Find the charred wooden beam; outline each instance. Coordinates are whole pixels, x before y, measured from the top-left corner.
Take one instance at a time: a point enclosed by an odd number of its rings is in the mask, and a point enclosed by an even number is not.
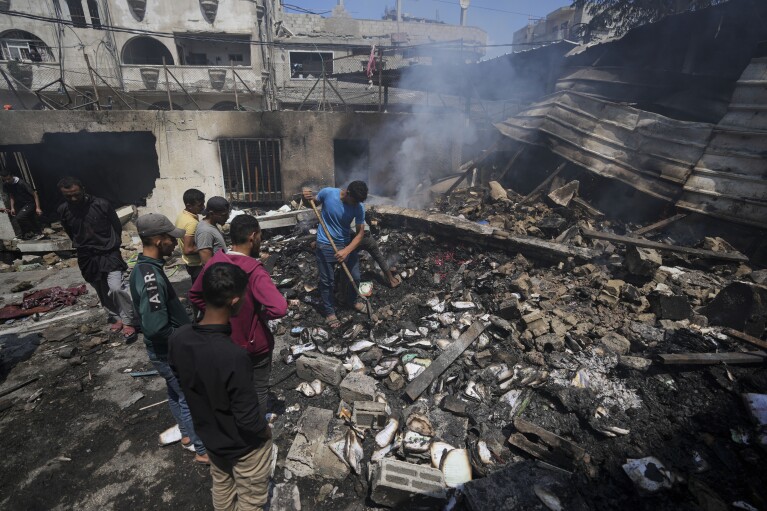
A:
[[[742,254],[738,253],[726,253],[688,247],[666,244],[643,239],[584,229],[581,232],[586,237],[605,240],[616,243],[654,249],[662,251],[681,253],[707,259],[720,260],[734,262],[748,262],[749,258]]]
[[[444,214],[392,206],[371,206],[370,211],[379,219],[381,224],[390,227],[401,227],[431,234],[440,237],[472,243],[491,248],[495,248],[550,262],[562,261],[572,257],[580,261],[590,260],[598,255],[595,251],[527,236],[517,236],[502,230]]]
[[[715,365],[723,363],[732,364],[763,364],[767,358],[767,353],[762,351],[753,351],[749,352],[708,353],[696,353],[664,354],[658,355],[659,360],[666,365]]]

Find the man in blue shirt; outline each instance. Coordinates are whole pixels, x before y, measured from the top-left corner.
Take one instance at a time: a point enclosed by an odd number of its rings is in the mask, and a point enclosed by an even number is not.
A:
[[[317,233],[317,242],[315,253],[320,275],[319,287],[323,310],[328,326],[334,329],[339,327],[340,323],[336,315],[334,303],[334,275],[335,265],[345,261],[358,287],[360,278],[358,251],[356,251],[364,236],[364,226],[365,212],[363,204],[367,197],[368,187],[364,181],[352,181],[345,190],[334,188],[324,188],[314,197],[311,190],[305,189],[302,194],[306,200],[313,200],[322,205],[321,216],[338,251],[336,255],[323,229],[319,227]],[[349,303],[354,303],[355,310],[363,312],[366,306],[357,299],[355,289],[350,289]],[[349,227],[352,222],[357,226],[353,238]]]

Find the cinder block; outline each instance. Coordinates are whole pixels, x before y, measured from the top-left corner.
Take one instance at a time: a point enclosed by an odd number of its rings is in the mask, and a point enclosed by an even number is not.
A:
[[[376,380],[369,376],[356,372],[351,372],[342,380],[339,387],[341,399],[348,403],[352,403],[356,401],[374,401],[376,390]]]
[[[388,415],[386,412],[386,404],[373,401],[356,401],[353,407],[352,422],[358,426],[366,428],[380,429],[384,427],[388,419]]]
[[[371,499],[378,504],[399,509],[411,509],[417,506],[425,506],[434,507],[441,506],[446,500],[446,492],[444,478],[441,471],[425,465],[418,465],[384,458],[373,471],[371,482],[372,489]]]
[[[341,361],[335,358],[315,352],[306,352],[296,360],[296,369],[298,377],[307,381],[312,381],[317,379],[334,386],[338,386],[346,372]]]

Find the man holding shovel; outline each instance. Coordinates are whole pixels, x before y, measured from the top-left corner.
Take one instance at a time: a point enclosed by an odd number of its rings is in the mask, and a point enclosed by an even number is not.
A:
[[[315,201],[323,207],[320,215],[321,225],[317,232],[317,242],[315,251],[320,277],[319,287],[323,311],[328,327],[332,329],[339,328],[341,324],[336,314],[334,303],[334,289],[335,265],[345,262],[355,283],[355,288],[350,291],[349,302],[354,304],[354,309],[360,312],[365,312],[366,306],[356,295],[360,280],[358,248],[364,236],[365,211],[363,204],[367,197],[368,187],[364,181],[352,181],[345,190],[330,187],[322,189],[315,197],[310,189],[303,189],[303,198],[314,206]],[[352,237],[349,227],[353,220],[357,230]]]

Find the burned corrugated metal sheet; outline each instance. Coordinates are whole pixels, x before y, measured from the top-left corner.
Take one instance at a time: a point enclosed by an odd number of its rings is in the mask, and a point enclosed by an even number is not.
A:
[[[726,112],[735,82],[749,62],[759,42],[767,39],[767,3],[762,0],[732,0],[713,7],[667,17],[657,22],[635,28],[622,37],[575,48],[565,57],[565,69],[557,83],[557,90],[571,90],[592,95],[616,102],[631,103],[639,108],[682,120],[717,123]]]
[[[676,205],[681,208],[728,220],[760,227],[767,227],[767,57],[753,59],[740,78],[727,113],[714,130],[710,143],[684,186],[684,193]]]
[[[519,141],[546,147],[556,154],[601,176],[617,179],[635,188],[660,199],[672,201],[677,198],[692,169],[702,155],[713,130],[712,124],[679,121],[627,106],[572,92],[559,92],[495,126],[505,135]]]

